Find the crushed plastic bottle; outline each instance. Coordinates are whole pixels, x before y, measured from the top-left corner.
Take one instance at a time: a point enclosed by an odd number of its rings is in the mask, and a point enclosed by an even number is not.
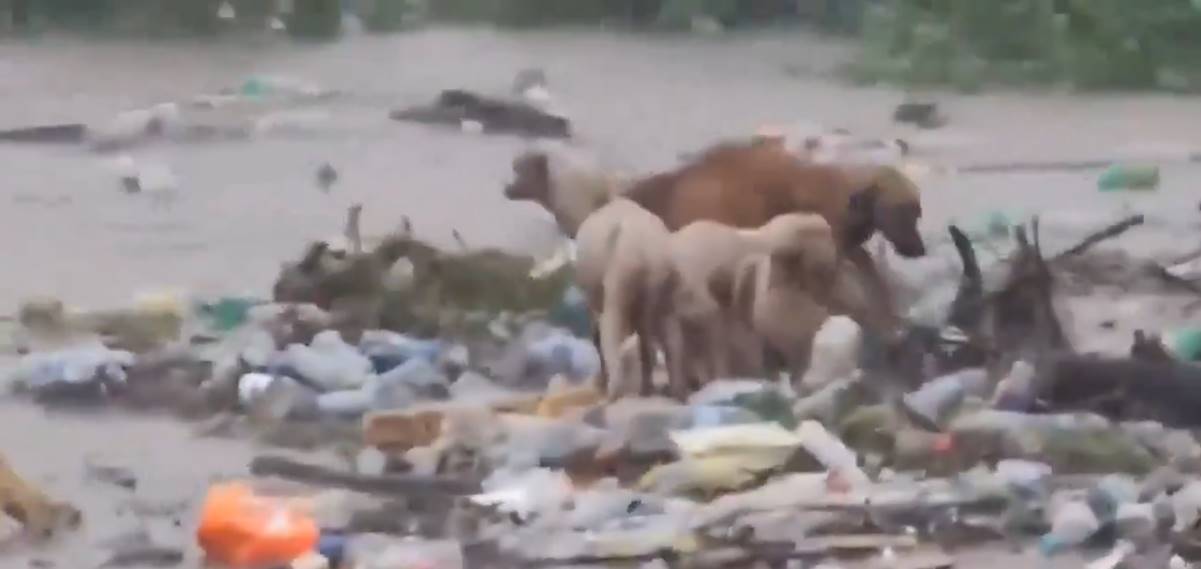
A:
[[[366,388],[372,393],[375,409],[381,410],[402,407],[416,400],[431,399],[445,399],[449,394],[449,384],[445,376],[423,358],[412,358],[401,365],[373,379]]]
[[[277,96],[288,97],[315,98],[331,94],[332,93],[313,83],[290,77],[261,75],[247,78],[238,89],[242,96],[254,98],[261,98]]]
[[[546,337],[531,343],[527,347],[530,362],[541,367],[543,372],[552,375],[565,375],[577,381],[589,379],[598,374],[600,369],[600,359],[593,343],[560,331],[556,331]]]
[[[809,389],[816,389],[836,380],[851,378],[859,366],[859,359],[863,341],[862,329],[855,321],[845,316],[834,316],[827,319],[819,329],[813,340],[811,362],[800,384]]]
[[[373,370],[371,361],[354,347],[344,342],[338,332],[333,330],[326,330],[315,335],[310,345],[294,344],[288,346],[284,352],[284,362],[292,367],[299,375],[298,379],[322,391],[333,391],[362,388]]]
[[[1088,504],[1082,501],[1069,501],[1059,507],[1057,511],[1052,513],[1050,531],[1041,538],[1039,542],[1040,551],[1046,556],[1051,556],[1083,543],[1100,529],[1101,525],[1095,514]]]
[[[1017,360],[1012,366],[1007,376],[997,383],[993,396],[990,402],[993,407],[1000,410],[1009,411],[1026,412],[1033,406],[1035,399],[1034,389],[1035,369],[1031,364],[1023,360]]]
[[[579,288],[573,285],[566,289],[560,302],[551,309],[548,315],[548,322],[555,325],[564,327],[577,337],[586,338],[591,336],[592,330],[592,324],[591,313],[583,293]]]
[[[1158,166],[1149,164],[1115,164],[1104,171],[1098,179],[1097,185],[1099,190],[1103,192],[1121,190],[1139,190],[1148,191],[1157,189],[1160,182],[1160,172]]]
[[[902,397],[902,407],[912,420],[918,425],[929,430],[936,431],[941,430],[949,417],[962,403],[967,395],[985,396],[990,388],[986,370],[979,368],[968,368],[931,380],[917,390]]]
[[[863,488],[870,485],[870,480],[859,466],[856,454],[852,451],[839,439],[827,431],[819,422],[808,420],[801,423],[797,431],[801,446],[828,470],[836,472],[847,480],[853,488]]]
[[[440,340],[427,340],[412,338],[406,335],[386,330],[371,330],[364,332],[359,343],[359,348],[371,361],[376,373],[383,374],[413,358],[419,358],[431,363],[436,362],[445,348],[445,344]]]
[[[103,393],[109,386],[124,384],[127,378],[126,370],[135,363],[134,353],[118,350],[112,350],[98,344],[91,346],[28,354],[21,359],[13,376],[14,380],[21,383],[37,395],[46,396],[92,393]]]

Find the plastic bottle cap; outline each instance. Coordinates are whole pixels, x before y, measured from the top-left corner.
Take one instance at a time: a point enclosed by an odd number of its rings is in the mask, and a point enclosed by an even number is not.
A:
[[[953,435],[948,433],[940,435],[935,439],[933,446],[934,451],[938,453],[946,453],[951,452],[954,448],[954,439]]]
[[[1048,534],[1039,539],[1039,548],[1041,553],[1046,556],[1051,556],[1057,553],[1063,549],[1064,545],[1060,539],[1053,535]]]

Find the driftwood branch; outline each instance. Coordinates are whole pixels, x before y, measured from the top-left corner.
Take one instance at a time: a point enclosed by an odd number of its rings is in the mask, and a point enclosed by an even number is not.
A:
[[[279,456],[262,455],[254,458],[249,465],[250,472],[257,476],[273,476],[310,484],[341,487],[361,492],[400,495],[416,495],[432,493],[463,495],[479,493],[481,489],[479,481],[456,478],[424,476],[408,474],[364,475],[297,461]]]
[[[1090,248],[1103,241],[1119,236],[1134,227],[1143,224],[1145,220],[1143,214],[1136,214],[1108,226],[1087,236],[1076,245],[1060,253],[1051,259],[1052,262],[1082,253]]]
[[[361,217],[363,206],[357,203],[348,208],[345,230],[345,235],[351,246],[353,255],[360,255],[363,251],[363,246],[361,232]]]

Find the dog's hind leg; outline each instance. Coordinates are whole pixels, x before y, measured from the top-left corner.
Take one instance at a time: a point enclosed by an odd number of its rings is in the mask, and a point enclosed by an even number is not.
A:
[[[604,355],[601,337],[600,327],[597,318],[593,318],[592,329],[592,340],[600,361],[600,367],[598,375],[594,379],[594,387],[600,393],[607,393],[608,373],[608,367]]]
[[[631,306],[629,284],[620,277],[605,278],[603,309],[600,315],[599,329],[600,333],[601,355],[607,374],[606,394],[612,400],[629,388],[621,362],[621,348],[625,340],[633,331],[629,319]]]

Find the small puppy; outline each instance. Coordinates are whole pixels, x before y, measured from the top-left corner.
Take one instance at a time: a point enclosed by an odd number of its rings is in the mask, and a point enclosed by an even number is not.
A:
[[[617,192],[618,183],[600,169],[586,162],[582,157],[571,156],[567,152],[550,149],[525,151],[515,158],[512,164],[515,179],[505,187],[504,194],[508,199],[516,201],[532,201],[540,205],[553,215],[562,233],[569,238],[574,238],[585,218],[609,202]]]
[[[660,219],[629,200],[615,199],[584,220],[578,230],[576,278],[594,316],[594,340],[601,355],[602,367],[598,389],[615,397],[630,386],[622,371],[620,346],[633,334],[638,333],[642,373],[642,394],[651,392],[656,342],[662,344],[664,322],[667,318],[665,297],[673,279],[668,249],[669,233]]]
[[[755,373],[760,371],[757,343],[746,340],[753,333],[733,314],[734,284],[738,265],[746,256],[761,253],[774,253],[782,255],[798,255],[829,238],[829,226],[820,216],[809,214],[787,214],[776,217],[758,229],[736,229],[713,221],[697,221],[672,234],[669,244],[673,269],[677,276],[672,292],[672,343],[679,346],[675,351],[682,356],[668,363],[677,366],[671,375],[685,378],[690,387],[721,377],[729,377],[732,369],[731,356],[740,363],[740,372]],[[697,363],[700,369],[686,372],[682,368],[683,362]]]
[[[813,224],[802,247],[749,255],[742,259],[735,270],[734,297],[734,311],[772,351],[782,357],[795,381],[800,381],[808,369],[815,336],[831,315],[861,312],[866,301],[861,292],[847,276],[848,266],[840,259],[833,235],[828,225]]]

